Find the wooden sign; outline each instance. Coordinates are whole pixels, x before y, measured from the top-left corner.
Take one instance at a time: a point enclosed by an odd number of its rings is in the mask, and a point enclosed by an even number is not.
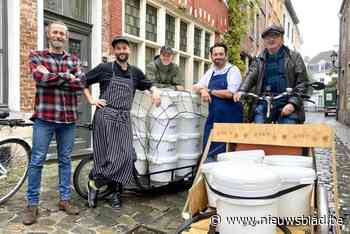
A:
[[[312,147],[331,148],[334,140],[333,131],[328,125],[322,124],[305,124],[301,125],[291,124],[242,124],[214,123],[212,141],[215,142],[243,143],[244,144],[273,145],[283,146]]]

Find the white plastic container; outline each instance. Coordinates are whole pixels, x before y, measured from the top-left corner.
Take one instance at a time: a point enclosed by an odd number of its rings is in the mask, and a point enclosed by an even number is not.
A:
[[[224,194],[231,196],[244,197],[241,199],[232,199],[218,194],[217,207],[217,214],[221,217],[221,221],[218,225],[218,231],[222,234],[242,233],[247,234],[276,234],[276,225],[268,222],[263,223],[254,222],[254,219],[258,221],[262,221],[261,217],[265,217],[266,221],[270,217],[275,217],[277,213],[277,204],[278,198],[264,199],[244,199],[244,198],[261,197],[270,196],[275,194],[281,189],[281,179],[277,174],[261,165],[253,165],[242,164],[232,167],[227,167],[215,168],[212,174],[212,179],[213,183],[211,185],[214,189]],[[249,217],[252,220],[248,220],[246,224],[237,222],[233,223],[229,223],[229,220],[236,217],[237,219]]]
[[[217,155],[217,161],[232,161],[243,160],[249,162],[261,164],[265,155],[265,152],[262,150],[247,150],[243,151],[238,151],[222,153]]]
[[[199,134],[201,130],[201,119],[199,115],[190,113],[182,113],[178,115],[177,120],[177,130],[178,134],[184,134],[182,135],[189,134]]]
[[[198,95],[196,94],[191,93],[187,92],[179,92],[178,99],[176,105],[179,112],[196,113],[200,113],[200,100]]]
[[[136,169],[139,174],[142,175],[146,174],[148,171],[148,163],[146,159],[146,155],[138,154],[137,155],[137,159],[134,163]]]
[[[158,135],[154,135],[149,137],[149,148],[151,153],[154,157],[161,158],[172,158],[176,157],[176,148],[177,136],[175,135],[163,135],[165,136]]]
[[[195,133],[197,134],[190,134],[182,135],[178,135],[176,150],[178,154],[197,154],[201,153],[201,141],[202,141],[201,137],[199,133]]]
[[[268,168],[274,172],[279,175],[282,180],[282,190],[290,188],[299,185],[309,185],[293,192],[288,193],[280,197],[278,204],[278,209],[277,216],[282,218],[289,217],[298,217],[305,216],[305,217],[310,215],[310,202],[312,191],[316,177],[316,174],[314,170],[310,168],[302,167],[266,166]]]
[[[169,158],[161,158],[154,156],[150,156],[149,159],[149,173],[172,169],[176,168],[177,164],[177,157]],[[158,182],[166,183],[171,181],[172,174],[171,171],[169,172],[165,172],[157,174],[151,175],[150,176],[151,181]]]
[[[145,133],[147,130],[147,116],[145,112],[143,111],[132,110],[131,113],[132,124],[133,132],[141,132]]]
[[[145,134],[141,132],[134,132],[133,137],[133,146],[137,155],[144,155],[148,153],[148,148],[147,139]]]
[[[196,153],[194,154],[178,154],[177,168],[189,166],[196,166],[198,162],[198,160],[201,154]],[[186,169],[176,170],[175,172],[177,176],[184,176],[193,171],[192,168],[184,168]]]
[[[313,168],[313,159],[312,157],[304,156],[283,155],[269,155],[264,158],[263,163],[267,165],[276,166],[295,167],[300,167]]]
[[[150,113],[149,118],[149,124],[150,134],[153,135],[176,135],[177,133],[177,122],[176,117],[177,113],[176,106],[172,104],[170,104],[171,106],[164,108],[162,106],[157,108],[153,107]]]

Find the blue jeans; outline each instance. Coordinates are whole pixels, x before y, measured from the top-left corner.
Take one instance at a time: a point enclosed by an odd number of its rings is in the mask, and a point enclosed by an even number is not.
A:
[[[297,124],[298,122],[298,117],[296,113],[294,112],[287,116],[282,116],[281,113],[281,109],[277,109],[279,110],[271,110],[271,114],[273,122],[276,122],[282,124]],[[265,104],[258,104],[255,110],[254,117],[254,122],[257,123],[265,123],[267,110],[267,105]]]
[[[39,203],[39,199],[41,183],[42,168],[46,158],[49,146],[55,132],[57,145],[59,172],[59,184],[60,200],[69,200],[71,195],[71,191],[70,187],[71,183],[71,154],[73,149],[75,134],[75,123],[69,123],[71,124],[49,122],[38,119],[36,119],[33,126],[32,149],[32,154],[28,172],[28,182],[27,197],[28,205],[36,205]]]

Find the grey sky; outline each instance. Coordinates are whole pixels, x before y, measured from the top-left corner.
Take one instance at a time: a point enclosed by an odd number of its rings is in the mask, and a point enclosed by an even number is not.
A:
[[[299,26],[303,40],[303,44],[301,50],[302,55],[311,57],[316,55],[317,53],[328,50],[335,49],[334,46],[339,44],[339,19],[338,15],[340,8],[342,0],[292,0],[293,5],[298,17],[300,21]]]

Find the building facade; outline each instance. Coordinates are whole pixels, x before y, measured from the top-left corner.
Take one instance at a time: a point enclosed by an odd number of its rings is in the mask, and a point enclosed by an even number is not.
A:
[[[350,125],[350,35],[349,37],[350,29],[350,23],[349,25],[350,17],[350,0],[343,0],[340,11],[340,27],[339,46],[338,61],[339,59],[338,67],[339,65],[338,74],[339,74],[338,87],[339,96],[338,103],[338,120],[345,124]]]
[[[67,51],[77,53],[82,61],[82,69],[86,72],[100,63],[104,57],[111,58],[112,54],[111,45],[111,38],[118,35],[127,36],[130,40],[131,53],[130,62],[144,70],[147,63],[159,52],[159,48],[165,44],[176,49],[175,62],[180,65],[183,76],[183,84],[188,88],[199,78],[210,65],[209,53],[208,49],[227,27],[227,9],[225,3],[220,0],[178,0],[174,1],[156,0],[72,0],[68,1],[58,0],[0,0],[1,21],[0,28],[0,107],[10,110],[11,117],[28,119],[33,109],[35,92],[35,83],[30,75],[28,57],[31,50],[40,50],[47,47],[46,32],[46,27],[51,21],[60,20],[66,23],[70,31],[67,46]],[[91,145],[89,132],[78,129],[76,149],[83,151]],[[79,116],[81,121],[90,121],[93,111],[82,96],[80,103]],[[98,96],[98,86],[92,86],[93,95]]]
[[[282,25],[285,31],[284,40],[285,45],[289,47],[291,49],[297,51],[299,51],[302,43],[301,38],[300,32],[298,28],[299,19],[298,18],[293,6],[291,2],[291,0],[285,0],[283,6]]]

